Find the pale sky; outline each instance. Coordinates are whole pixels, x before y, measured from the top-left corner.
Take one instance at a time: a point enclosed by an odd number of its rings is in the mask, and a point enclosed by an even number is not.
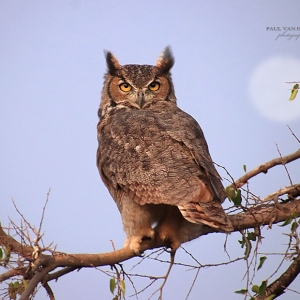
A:
[[[20,221],[11,200],[13,198],[19,209],[32,225],[38,226],[42,210],[49,187],[51,192],[43,226],[45,244],[54,243],[59,251],[74,253],[98,253],[112,250],[111,239],[117,248],[121,248],[125,239],[120,216],[115,204],[100,179],[95,160],[97,146],[96,127],[98,120],[97,113],[106,65],[103,50],[110,50],[117,56],[121,64],[153,64],[165,46],[171,45],[175,58],[175,64],[172,71],[178,105],[198,121],[204,132],[214,161],[227,168],[235,179],[244,174],[243,165],[249,170],[278,156],[276,142],[283,156],[296,151],[299,145],[288,129],[288,124],[300,138],[300,114],[300,95],[293,101],[288,101],[291,86],[284,82],[300,80],[300,51],[299,0],[231,1],[140,1],[120,1],[72,0],[66,1],[0,0],[0,137],[1,141],[0,164],[0,220],[3,225],[8,224],[8,216],[16,222]],[[189,299],[244,299],[241,295],[234,294],[235,290],[244,288],[245,261],[233,265],[201,270]],[[50,284],[57,299],[110,299],[109,278],[98,271],[89,269],[70,274]],[[211,234],[184,245],[202,263],[216,263],[228,260],[223,248],[225,234]],[[185,299],[196,272],[178,266],[172,272],[165,288],[165,299]],[[250,182],[251,191],[262,197],[290,183],[282,166]],[[128,272],[162,276],[169,266],[147,262],[130,271],[138,258],[123,264]],[[277,229],[263,232],[264,238],[262,248],[266,251],[283,250],[275,246],[288,242]],[[231,259],[244,254],[238,242],[240,234],[234,232],[228,239],[228,249]],[[257,284],[275,270],[276,263],[269,259],[258,275]],[[288,166],[293,182],[299,182],[300,161]],[[176,261],[190,261],[182,249],[177,255]],[[149,281],[136,279],[137,287],[141,290]],[[295,299],[296,295],[290,292],[282,296],[282,300]],[[291,38],[277,35],[287,32],[283,27],[290,27]],[[140,299],[148,299],[155,288],[146,292]],[[45,292],[41,290],[37,299],[47,299]],[[132,290],[127,279],[127,300]],[[278,80],[278,73],[285,74]],[[299,278],[293,286],[299,286]]]

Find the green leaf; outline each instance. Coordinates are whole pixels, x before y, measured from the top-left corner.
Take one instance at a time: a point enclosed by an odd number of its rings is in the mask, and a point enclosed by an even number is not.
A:
[[[291,231],[294,232],[295,232],[298,226],[298,223],[294,221],[291,226]]]
[[[289,99],[291,101],[295,99],[298,92],[299,86],[299,84],[295,84],[291,92],[291,95]]]
[[[113,295],[116,285],[116,283],[115,278],[111,278],[110,281],[110,290]]]
[[[0,249],[0,260],[4,259],[3,258],[3,251],[1,247]]]
[[[245,258],[248,258],[250,254],[252,248],[252,244],[250,243],[246,243],[246,247],[244,252]]]
[[[253,232],[249,232],[247,236],[248,240],[251,241],[256,241],[256,237],[257,237],[255,233]]]
[[[24,279],[22,280],[23,284],[25,290],[26,289],[28,285],[28,281]]]
[[[259,294],[259,286],[257,285],[253,285],[251,289],[251,290],[257,294]]]
[[[266,291],[267,286],[267,282],[268,281],[264,280],[259,288],[259,294],[260,296],[264,296]]]
[[[237,206],[241,205],[242,199],[241,194],[241,190],[237,190],[236,196],[233,200],[234,204]]]
[[[266,256],[262,256],[261,258],[260,256],[260,262],[257,269],[258,270],[262,267],[264,263],[267,258]]]
[[[228,198],[230,199],[228,200],[232,200],[232,198],[234,198],[236,193],[234,189],[233,189],[229,186],[227,186],[225,190]]]
[[[240,294],[245,294],[249,291],[246,289],[243,289],[235,291],[235,293]]]
[[[271,295],[264,300],[273,300],[274,299],[276,295],[274,294]]]
[[[291,223],[291,222],[293,218],[293,216],[288,216],[286,220],[285,219],[284,223],[280,224],[279,226],[283,227]]]
[[[246,170],[246,165],[243,165],[243,168],[244,172],[248,172]]]
[[[125,290],[126,292],[125,287],[125,282],[126,281],[122,280],[120,282],[120,287],[123,297],[125,296]]]
[[[232,189],[233,188],[229,186],[225,189],[228,199],[234,203],[234,205],[239,206],[241,203],[242,202],[241,191],[240,189],[236,190]]]

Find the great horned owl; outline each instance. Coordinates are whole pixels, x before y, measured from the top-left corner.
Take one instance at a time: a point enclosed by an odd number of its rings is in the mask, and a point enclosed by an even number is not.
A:
[[[233,230],[232,225],[223,210],[221,204],[225,198],[223,186],[212,161],[204,135],[199,125],[191,116],[180,109],[177,105],[170,70],[174,63],[174,58],[168,46],[156,61],[156,66],[148,65],[120,65],[116,57],[110,52],[105,53],[108,70],[106,74],[99,111],[98,138],[97,165],[102,179],[116,203],[121,214],[124,230],[127,236],[124,247],[129,245],[135,253],[139,253],[141,243],[143,238],[153,238],[157,236],[175,250],[184,242],[191,240],[199,236],[199,227],[203,229],[203,224],[216,228],[221,231],[228,232]]]

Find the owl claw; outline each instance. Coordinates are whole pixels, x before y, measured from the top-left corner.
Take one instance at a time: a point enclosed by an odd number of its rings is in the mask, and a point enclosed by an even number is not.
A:
[[[143,252],[140,251],[142,240],[143,242],[143,238],[142,237],[134,236],[132,237],[127,237],[124,243],[124,248],[128,246],[137,256],[143,256]]]
[[[141,244],[144,240],[148,239],[153,240],[154,238],[155,233],[153,229],[150,229],[146,234],[133,236],[127,236],[125,241],[124,244],[124,248],[128,246],[136,255],[141,256],[142,256],[143,252],[143,250],[141,253],[140,247],[141,249]]]

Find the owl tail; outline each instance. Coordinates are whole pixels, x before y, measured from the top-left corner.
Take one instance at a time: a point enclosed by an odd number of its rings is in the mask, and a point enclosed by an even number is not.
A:
[[[190,222],[198,224],[201,223],[217,229],[224,232],[232,232],[234,229],[229,219],[225,213],[220,203],[215,200],[204,203],[189,203],[179,206],[178,207],[182,214],[184,218]]]

